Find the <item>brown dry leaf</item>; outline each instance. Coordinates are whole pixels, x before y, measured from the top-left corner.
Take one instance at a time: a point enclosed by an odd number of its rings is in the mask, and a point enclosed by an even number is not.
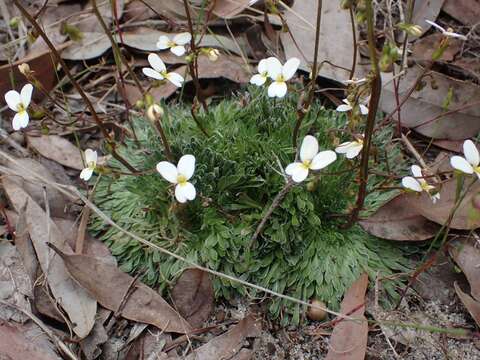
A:
[[[72,322],[73,330],[80,338],[87,336],[94,324],[96,309],[96,301],[83,289],[76,283],[71,278],[61,259],[57,256],[53,256],[52,251],[48,248],[47,243],[52,243],[68,252],[72,252],[71,248],[65,242],[65,238],[52,220],[48,218],[46,212],[21,188],[12,184],[6,191],[11,202],[15,208],[22,209],[26,203],[25,215],[28,229],[41,267],[44,273],[53,295],[61,306],[65,311]]]
[[[368,232],[373,235],[385,239],[403,241],[417,241],[426,240],[432,237],[436,234],[440,227],[436,224],[426,219],[419,213],[412,209],[405,195],[400,194],[385,204],[372,215],[366,219],[360,221],[360,225]]]
[[[368,324],[364,315],[365,307],[365,296],[368,285],[368,275],[364,272],[352,285],[347,291],[341,304],[341,308],[340,313],[347,314],[351,317],[359,319],[358,321],[344,319],[335,325],[330,341],[330,348],[327,355],[326,360],[363,360],[366,354],[368,335]]]
[[[242,12],[249,6],[250,0],[218,0],[214,2],[213,13],[220,17],[228,19]]]
[[[62,137],[55,135],[43,135],[38,137],[28,136],[27,139],[28,144],[35,149],[38,153],[47,158],[55,161],[65,166],[78,170],[82,170],[84,167],[80,150],[70,142]]]
[[[434,205],[428,195],[422,193],[419,197],[417,194],[408,194],[408,200],[412,208],[428,219],[438,224],[444,225],[455,203],[456,183],[454,178],[443,183],[440,192],[440,198]],[[480,226],[479,210],[474,207],[472,201],[474,196],[480,192],[480,184],[478,181],[472,185],[468,193],[462,201],[453,218],[450,227],[454,229],[471,230]],[[468,184],[464,184],[463,191],[465,191],[467,185],[471,182],[471,178],[468,178],[464,181]]]
[[[125,7],[124,14],[122,21],[124,22],[133,21],[144,21],[156,17],[155,12],[150,9],[143,1],[139,0],[134,0],[127,3]]]
[[[454,285],[456,292],[463,304],[477,324],[479,327],[480,325],[480,302],[479,302],[475,300],[470,296],[461,290],[457,283],[455,281]]]
[[[471,293],[476,300],[480,301],[480,250],[466,238],[462,238],[461,240],[457,240],[449,245],[449,253],[455,262],[462,270],[470,285]]]
[[[2,176],[2,183],[8,198],[10,198],[10,192],[15,191],[17,187],[22,189],[32,197],[35,202],[39,204],[42,208],[46,208],[44,193],[44,186],[35,180],[29,180],[31,175],[21,168],[23,167],[43,176],[50,181],[55,182],[55,179],[46,167],[32,159],[26,158],[17,159],[18,164],[8,163],[7,166],[12,169],[14,173],[21,175],[19,176]],[[57,217],[63,217],[66,215],[65,210],[67,206],[67,201],[63,195],[57,190],[50,186],[45,186],[47,196],[47,200],[51,215]],[[10,199],[14,209],[17,213],[21,213],[24,202],[18,203]]]
[[[179,278],[172,290],[172,298],[176,308],[183,317],[190,323],[192,327],[197,328],[201,327],[208,318],[213,308],[214,296],[214,290],[209,274],[199,269],[186,269]]]
[[[429,20],[434,21],[436,20],[441,10],[445,0],[428,0],[426,1],[416,1],[414,7],[413,12],[412,23],[415,24],[420,25],[422,29],[422,35],[428,31],[432,26],[424,21]]]
[[[421,134],[435,139],[462,140],[477,135],[480,130],[480,106],[472,106],[430,122],[428,121],[450,110],[461,109],[470,103],[477,102],[480,98],[480,87],[472,83],[455,79],[436,72],[430,72],[425,81],[425,86],[419,91],[415,91],[402,107],[401,112],[402,126],[410,128]],[[396,108],[396,104],[391,73],[382,73],[384,86],[380,104],[382,111],[389,113]],[[415,82],[422,70],[418,65],[409,69],[400,82],[399,95],[401,99]],[[443,104],[449,96],[449,93],[453,94],[447,111],[443,108]]]
[[[52,90],[56,82],[57,78],[55,72],[56,62],[53,58],[49,50],[33,54],[18,61],[12,64],[7,64],[0,66],[0,93],[3,94],[12,89],[12,78],[17,86],[16,89],[20,90],[22,86],[26,84],[27,82],[25,78],[18,70],[18,64],[27,63],[32,71],[34,71],[36,79],[41,83],[44,88],[48,91]],[[34,91],[34,99],[39,97],[40,92]]]
[[[417,61],[431,61],[432,57],[440,42],[444,37],[441,33],[437,32],[427,36],[423,37],[414,42],[412,52],[412,58]],[[453,38],[449,40],[449,45],[441,56],[440,60],[449,62],[454,60],[456,54],[461,50],[463,43],[460,39]]]
[[[41,331],[37,331],[37,337],[27,336],[26,332],[28,331],[29,326],[25,326],[15,325],[0,321],[0,358],[7,360],[21,359],[50,360],[58,360],[62,359],[44,344],[49,341],[46,339],[46,335],[41,333]]]
[[[442,10],[455,19],[463,24],[468,25],[474,25],[478,23],[480,16],[480,0],[446,0],[443,6]]]
[[[251,314],[243,319],[236,325],[227,332],[214,338],[204,345],[195,350],[184,359],[187,360],[224,360],[229,359],[239,351],[244,341],[248,337],[256,337],[260,335],[261,329],[261,322],[259,319],[255,319]]]
[[[68,60],[87,60],[95,58],[100,56],[104,53],[111,48],[111,43],[105,33],[101,32],[83,32],[83,36],[81,40],[73,43],[64,50],[61,54],[61,58]]]
[[[139,282],[134,282],[134,278],[123,272],[116,267],[98,258],[86,255],[68,255],[56,248],[55,250],[63,260],[72,277],[98,301],[103,307],[117,312],[123,301],[125,303],[120,313],[124,318],[153,325],[167,332],[187,333],[192,330],[191,326],[154,290]]]
[[[186,19],[186,15],[183,0],[164,0],[160,1],[156,0],[141,0],[145,3],[158,14],[169,19]],[[190,9],[192,18],[197,18],[198,14],[192,6]]]
[[[334,64],[348,69],[352,67],[353,52],[352,43],[352,34],[350,17],[348,11],[340,9],[338,1],[328,1],[323,3],[322,14],[321,28],[318,53],[318,61],[320,63],[326,60]],[[296,57],[301,60],[300,68],[308,72],[311,71],[310,67],[314,59],[315,37],[315,27],[318,1],[314,0],[303,0],[295,2],[291,8],[285,11],[285,17],[287,24],[301,51],[298,50],[290,35],[286,32],[282,32],[280,37],[284,47],[286,58]],[[319,75],[339,81],[347,80],[350,72],[324,63],[320,70]],[[306,58],[302,57],[302,53]]]

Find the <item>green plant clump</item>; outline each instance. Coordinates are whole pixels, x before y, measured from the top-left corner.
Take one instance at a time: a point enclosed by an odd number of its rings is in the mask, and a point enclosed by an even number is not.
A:
[[[235,98],[211,106],[208,113],[198,114],[198,120],[207,127],[210,136],[206,137],[197,128],[186,106],[170,105],[162,121],[176,161],[184,154],[193,154],[196,158],[196,171],[191,181],[197,189],[197,199],[184,205],[175,202],[172,186],[156,172],[141,176],[102,176],[96,186],[95,203],[123,228],[199,264],[300,299],[307,300],[313,297],[322,300],[331,308],[337,309],[344,292],[364,270],[371,276],[386,276],[405,269],[406,261],[398,247],[369,235],[356,225],[346,230],[340,227],[355,198],[358,185],[355,181],[357,170],[349,170],[355,163],[340,156],[336,162],[292,189],[274,212],[257,241],[251,244],[251,237],[273,199],[284,186],[286,181],[281,169],[294,160],[295,154],[292,144],[292,134],[296,119],[296,99],[276,101],[253,89],[251,99]],[[143,274],[143,281],[152,286],[158,285],[162,291],[168,288],[187,265],[137,242],[114,228],[105,226],[100,219],[95,219],[90,227],[109,245],[124,271]],[[166,160],[160,139],[152,125],[146,119],[137,119],[135,124],[138,143],[130,139],[120,150],[123,156],[138,169],[153,169],[159,161]],[[332,149],[334,140],[346,126],[346,118],[315,103],[304,120],[299,141],[308,133],[318,138],[321,150]],[[377,167],[387,159],[381,157],[388,153],[390,163],[397,167],[402,165],[400,152],[395,146],[385,147],[391,135],[387,130],[376,136]],[[284,321],[298,323],[301,312],[299,306],[273,298],[269,310],[274,317],[281,316]],[[231,298],[235,293],[257,295],[235,282],[213,278],[216,295]],[[369,196],[367,203],[369,209],[383,202],[388,195],[376,192]],[[384,284],[388,293],[395,295],[393,282]],[[371,176],[369,189],[381,180]],[[113,159],[109,166],[121,168]]]

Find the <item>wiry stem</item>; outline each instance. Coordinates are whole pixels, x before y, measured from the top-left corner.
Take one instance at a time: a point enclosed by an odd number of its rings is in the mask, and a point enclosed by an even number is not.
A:
[[[98,115],[92,103],[75,78],[71,73],[67,65],[38,23],[23,6],[18,0],[13,0],[15,5],[26,19],[29,21],[48,46],[55,58],[61,65],[66,75],[79,94],[91,113],[95,122],[98,126],[109,146],[109,149],[113,157],[125,166],[129,170],[133,172],[138,171],[133,167],[116,151],[114,141],[108,132],[103,122]]]

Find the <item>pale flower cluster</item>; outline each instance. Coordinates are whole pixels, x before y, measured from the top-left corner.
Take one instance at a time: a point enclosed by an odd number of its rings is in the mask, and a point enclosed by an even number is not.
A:
[[[286,95],[288,90],[287,83],[295,74],[298,69],[300,64],[300,60],[296,58],[290,58],[283,66],[278,59],[274,57],[269,57],[269,58],[261,60],[258,65],[258,73],[252,76],[249,83],[259,86],[263,86],[270,77],[272,81],[268,88],[268,96],[273,97],[282,98]]]

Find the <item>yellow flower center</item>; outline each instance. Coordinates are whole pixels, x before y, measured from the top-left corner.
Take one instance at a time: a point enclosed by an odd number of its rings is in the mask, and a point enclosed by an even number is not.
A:
[[[170,40],[168,43],[169,48],[170,47],[174,47],[178,45],[174,42]]]
[[[186,177],[184,175],[180,174],[177,177],[177,183],[180,185],[185,185],[187,181]]]
[[[19,103],[17,106],[17,111],[18,113],[22,113],[26,111],[26,108],[23,103]]]
[[[92,170],[94,170],[96,166],[96,165],[95,161],[91,161],[87,163],[87,167]]]
[[[310,170],[311,160],[304,160],[302,163],[302,167],[303,167],[308,170],[309,168]]]
[[[284,79],[283,74],[282,76],[281,74],[277,76],[275,81],[279,83],[281,83],[285,82],[285,77]]]
[[[475,166],[477,167],[472,167],[474,168],[474,172],[475,172],[480,174],[480,166]]]

